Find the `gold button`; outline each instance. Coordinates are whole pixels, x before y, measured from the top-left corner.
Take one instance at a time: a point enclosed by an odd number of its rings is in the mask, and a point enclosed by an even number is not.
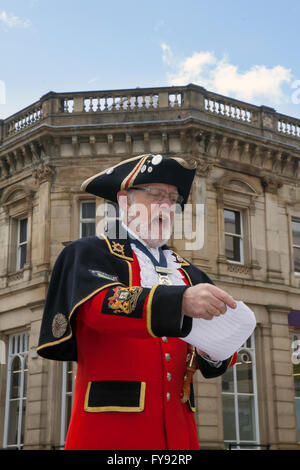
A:
[[[165,335],[164,337],[163,335],[162,340],[164,343],[167,343],[168,339]]]
[[[170,382],[172,378],[172,376],[170,372],[167,372],[167,380]]]
[[[167,362],[170,362],[171,357],[169,353],[165,353],[165,358]]]
[[[169,392],[167,392],[166,395],[166,400],[169,401],[170,401],[170,398],[171,396]]]

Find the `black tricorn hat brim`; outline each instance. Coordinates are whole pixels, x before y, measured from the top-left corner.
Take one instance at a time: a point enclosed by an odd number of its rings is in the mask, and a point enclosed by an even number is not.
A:
[[[179,157],[164,157],[160,155],[147,154],[131,158],[123,161],[89,178],[82,183],[81,190],[113,202],[117,202],[117,193],[121,190],[130,188],[140,184],[159,183],[163,183],[176,186],[179,193],[183,198],[182,206],[187,203],[197,166],[196,162],[190,163]]]

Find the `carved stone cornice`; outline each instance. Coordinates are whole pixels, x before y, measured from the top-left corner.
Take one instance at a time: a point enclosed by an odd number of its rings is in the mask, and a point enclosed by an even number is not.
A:
[[[273,177],[269,176],[264,176],[261,178],[261,182],[265,192],[267,192],[273,194],[277,194],[279,189],[281,188],[283,184],[277,179]]]
[[[53,176],[55,172],[53,167],[49,165],[41,165],[37,167],[34,172],[34,177],[36,181],[36,183],[40,185],[41,184],[48,181],[51,181],[52,177]]]
[[[211,173],[213,165],[210,163],[206,161],[202,160],[197,160],[196,175],[196,176],[203,177],[208,177]]]

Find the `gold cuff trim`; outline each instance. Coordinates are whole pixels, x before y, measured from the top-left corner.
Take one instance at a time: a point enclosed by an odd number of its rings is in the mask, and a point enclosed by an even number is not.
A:
[[[147,329],[149,333],[152,337],[157,338],[157,337],[153,332],[151,326],[152,308],[152,302],[155,291],[159,284],[157,284],[152,287],[150,291],[147,303],[147,318],[146,316]]]

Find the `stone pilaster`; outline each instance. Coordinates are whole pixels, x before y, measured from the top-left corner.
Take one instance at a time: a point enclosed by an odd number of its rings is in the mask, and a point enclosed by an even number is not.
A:
[[[267,263],[267,279],[271,282],[282,282],[283,278],[281,266],[280,253],[279,224],[279,213],[277,192],[281,185],[277,180],[266,177],[262,180],[265,192],[265,215],[266,237]]]
[[[197,426],[199,440],[201,449],[224,449],[223,430],[223,425],[221,385],[221,378],[209,379],[210,380],[204,379],[202,375],[198,372],[197,372],[194,379],[195,403],[197,412],[195,417]]]

